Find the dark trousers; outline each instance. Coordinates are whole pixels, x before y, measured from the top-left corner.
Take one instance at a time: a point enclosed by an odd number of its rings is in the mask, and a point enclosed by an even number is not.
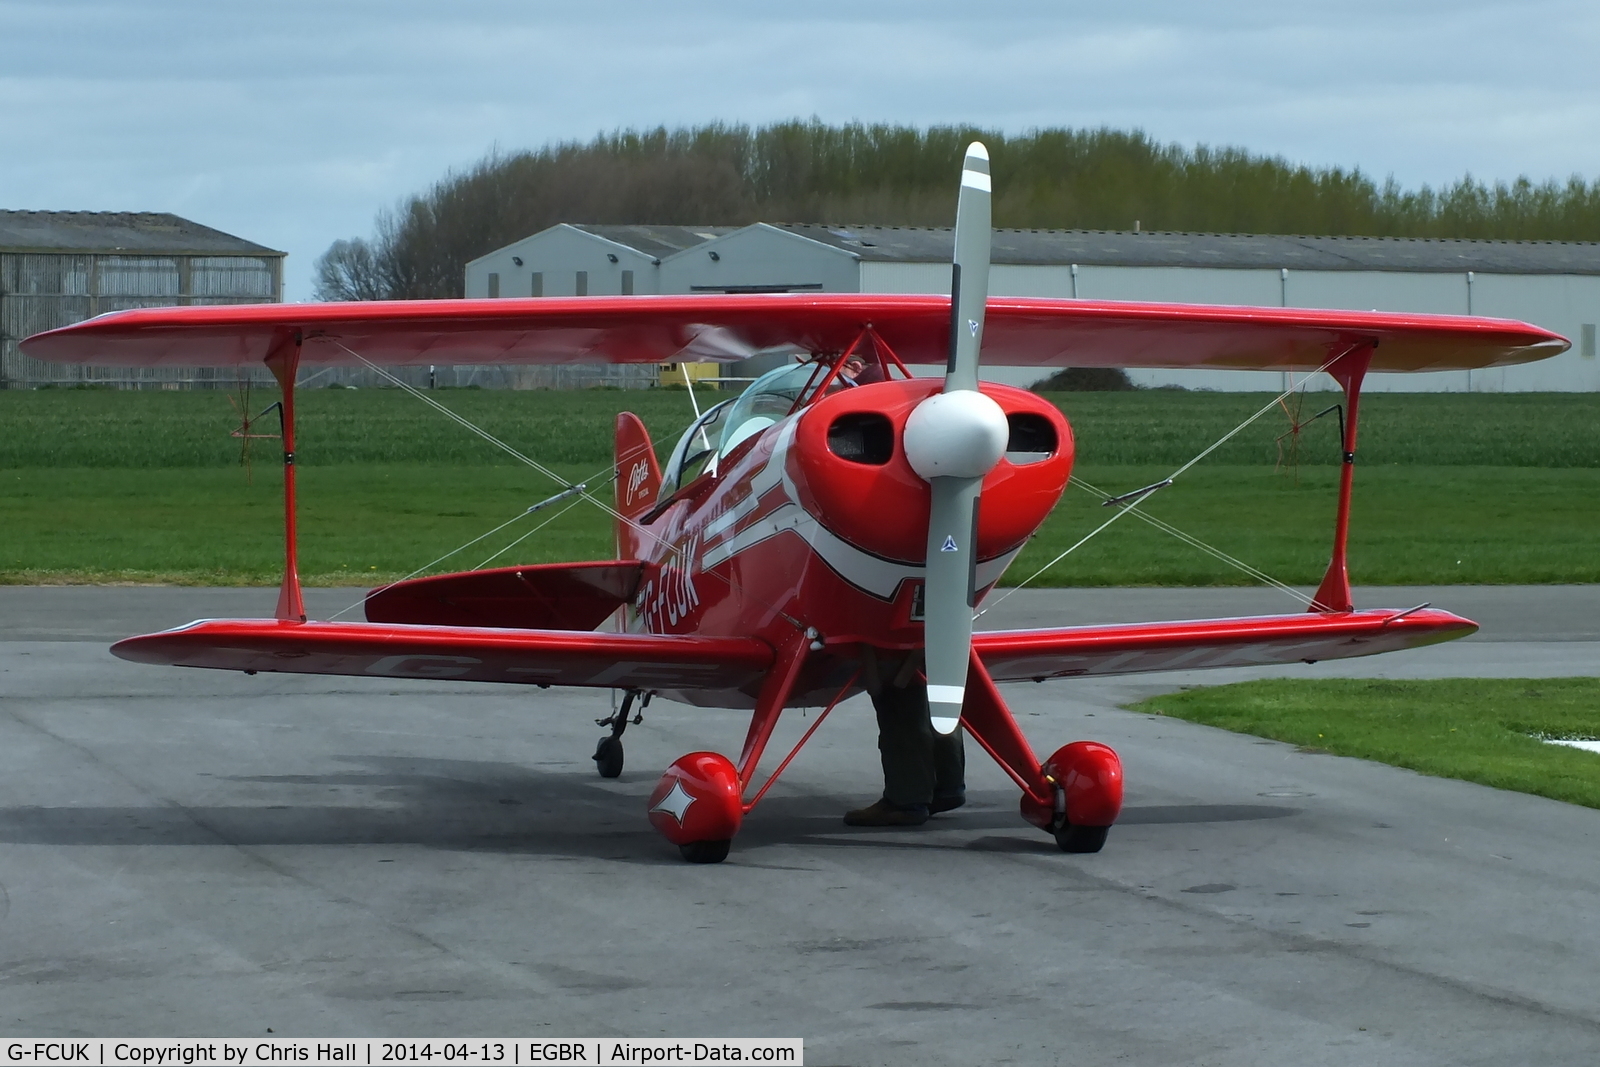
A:
[[[964,747],[960,728],[949,735],[938,734],[931,725],[925,684],[917,679],[902,689],[887,684],[873,699],[879,731],[879,747],[884,776],[884,799],[900,808],[928,804],[936,796],[955,796],[964,793]]]

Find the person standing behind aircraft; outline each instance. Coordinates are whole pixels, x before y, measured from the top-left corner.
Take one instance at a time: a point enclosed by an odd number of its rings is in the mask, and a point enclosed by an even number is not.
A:
[[[843,819],[848,826],[909,827],[924,824],[931,815],[959,808],[965,804],[964,746],[960,727],[947,736],[937,733],[931,724],[926,685],[917,669],[920,654],[909,658],[893,680],[878,681],[876,669],[869,671],[868,685],[878,721],[880,758],[884,776],[884,791],[878,802],[846,813]]]

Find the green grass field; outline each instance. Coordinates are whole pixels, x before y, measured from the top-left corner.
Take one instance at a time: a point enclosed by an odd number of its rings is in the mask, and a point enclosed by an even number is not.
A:
[[[1563,679],[1454,679],[1404,682],[1373,680],[1268,680],[1190,690],[1152,698],[1133,706],[1134,710],[1164,714],[1233,731],[1285,741],[1309,750],[1374,760],[1436,776],[1454,778],[1600,808],[1600,755],[1538,741],[1538,737],[1600,739],[1600,678]]]
[[[228,467],[237,463],[241,443],[228,435],[239,419],[229,393],[218,391],[0,390],[0,468],[155,468]],[[1600,467],[1600,397],[1595,394],[1372,394],[1363,399],[1360,451],[1363,466]],[[432,396],[543,462],[603,466],[611,459],[613,414],[625,408],[639,413],[659,441],[674,438],[692,418],[688,397],[682,389],[569,391],[442,390]],[[391,462],[476,465],[510,463],[509,459],[398,390],[307,389],[298,394],[300,462],[313,466]],[[1130,393],[1048,393],[1073,423],[1080,462],[1094,465],[1180,465],[1271,399],[1270,395],[1144,390]],[[1275,411],[1218,451],[1210,460],[1222,465],[1270,467],[1278,456],[1274,438],[1289,428],[1288,417]],[[1337,419],[1331,414],[1304,429],[1301,466],[1337,465]],[[1306,394],[1300,412],[1304,419],[1340,399],[1337,393]],[[259,411],[277,398],[275,391],[255,390],[249,406]],[[269,456],[270,442],[259,442],[258,455]]]
[[[0,582],[131,581],[225,584],[275,582],[281,556],[278,442],[253,441],[251,464],[242,467],[236,410],[224,392],[0,391]],[[1374,394],[1365,401],[1351,549],[1353,579],[1372,584],[1600,582],[1600,398],[1587,394]],[[302,567],[310,582],[357,583],[404,575],[510,518],[556,487],[405,394],[392,390],[306,390],[301,396],[298,460],[302,508]],[[1149,512],[1289,582],[1314,584],[1326,563],[1337,473],[1336,421],[1331,415],[1305,429],[1298,468],[1274,470],[1287,418],[1276,410],[1145,505]],[[1271,398],[1267,395],[1160,392],[1054,395],[1076,428],[1079,479],[1117,494],[1162,478]],[[553,392],[450,390],[435,397],[571,479],[609,473],[613,415],[626,407],[643,416],[664,453],[692,415],[682,390]],[[1202,585],[1247,583],[1245,576],[1128,516],[1038,580],[1049,585]],[[562,514],[496,563],[606,557],[612,551],[609,517],[586,503]],[[1111,514],[1084,491],[1073,489],[1007,576],[1019,581]],[[552,514],[547,511],[442,564],[452,568],[474,566]],[[1311,414],[1337,397],[1313,393],[1302,409]],[[249,406],[260,411],[275,395],[258,390]]]

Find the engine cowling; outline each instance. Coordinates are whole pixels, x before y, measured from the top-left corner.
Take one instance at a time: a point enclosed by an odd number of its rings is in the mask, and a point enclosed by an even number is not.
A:
[[[939,379],[916,379],[877,383],[838,391],[813,404],[801,417],[789,459],[789,473],[801,495],[801,504],[834,534],[867,552],[887,559],[916,564],[924,563],[930,502],[929,483],[912,468],[905,449],[906,424],[920,403],[940,391]],[[1041,397],[1012,387],[984,384],[982,394],[999,406],[1008,426],[1004,454],[984,478],[978,526],[978,559],[993,559],[1021,545],[1041,525],[1060,498],[1070,475],[1074,453],[1072,430],[1059,410]]]

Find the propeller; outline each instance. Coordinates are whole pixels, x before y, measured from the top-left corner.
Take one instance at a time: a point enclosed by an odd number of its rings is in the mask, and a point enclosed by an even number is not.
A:
[[[932,487],[924,593],[925,659],[930,712],[935,730],[949,735],[959,726],[969,662],[975,594],[976,543],[982,479],[1003,456],[1009,436],[1008,420],[999,405],[978,391],[978,367],[988,289],[991,237],[991,187],[988,152],[978,141],[966,149],[959,195],[952,274],[951,319],[947,372],[943,391],[922,401],[908,418],[902,442],[911,468]]]

